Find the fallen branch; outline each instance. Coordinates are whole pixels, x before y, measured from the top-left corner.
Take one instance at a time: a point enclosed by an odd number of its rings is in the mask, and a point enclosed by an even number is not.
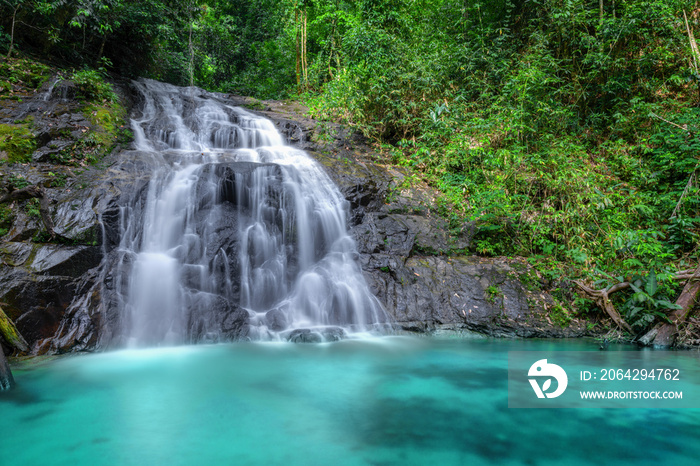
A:
[[[614,307],[609,298],[609,294],[629,287],[631,283],[625,282],[616,284],[606,289],[600,290],[596,290],[587,286],[578,280],[573,282],[585,293],[594,299],[597,305],[606,312],[617,326],[622,329],[632,333],[631,327],[623,320],[621,316]]]
[[[50,214],[49,205],[49,200],[42,187],[36,186],[30,186],[17,190],[13,190],[0,196],[0,204],[10,202],[17,200],[24,200],[34,198],[40,199],[40,207],[39,209],[42,220],[47,232],[51,237],[52,239],[55,238],[54,225]]]
[[[650,112],[650,116],[658,119],[666,123],[676,127],[685,131],[689,133],[691,133],[691,131],[689,130],[687,125],[680,125],[670,121],[660,116],[653,112]]]
[[[675,280],[688,280],[681,294],[675,303],[682,308],[674,310],[668,317],[672,323],[660,323],[656,325],[641,338],[640,342],[646,345],[672,346],[678,331],[678,325],[684,322],[689,317],[694,305],[700,294],[700,266],[696,269],[679,271],[668,278]],[[627,324],[611,302],[609,296],[613,293],[631,287],[631,282],[621,282],[600,290],[594,289],[575,279],[574,283],[587,295],[592,298],[600,308],[606,312],[619,328],[632,333],[631,327]]]

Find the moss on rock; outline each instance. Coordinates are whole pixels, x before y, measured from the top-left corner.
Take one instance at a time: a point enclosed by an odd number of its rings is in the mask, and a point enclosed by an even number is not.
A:
[[[0,124],[0,160],[4,159],[12,163],[22,163],[31,161],[31,155],[36,147],[35,137],[29,129],[26,124],[20,125],[4,124]]]
[[[23,352],[27,352],[29,349],[27,343],[18,331],[15,325],[9,317],[4,312],[0,307],[0,335],[8,345],[17,349]]]

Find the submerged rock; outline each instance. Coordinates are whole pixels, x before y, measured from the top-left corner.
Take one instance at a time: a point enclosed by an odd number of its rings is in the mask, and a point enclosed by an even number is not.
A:
[[[294,343],[317,343],[338,341],[347,338],[347,333],[342,327],[322,327],[320,328],[307,329],[309,328],[296,329],[288,333],[286,337],[287,341]]]
[[[294,343],[319,343],[323,342],[323,338],[319,332],[313,331],[309,329],[296,329],[291,332],[287,337],[287,341]]]

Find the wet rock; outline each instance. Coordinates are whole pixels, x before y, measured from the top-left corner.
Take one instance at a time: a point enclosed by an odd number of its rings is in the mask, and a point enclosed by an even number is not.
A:
[[[60,100],[65,101],[75,99],[78,93],[78,89],[76,85],[72,80],[66,79],[60,79],[55,86],[50,96],[52,100]]]
[[[57,200],[53,215],[55,233],[61,237],[79,244],[98,245],[102,238],[102,228],[100,214],[113,199],[116,193],[110,192],[111,188],[108,180],[103,180],[97,186],[68,193]]]
[[[226,315],[222,325],[223,333],[228,340],[238,340],[245,339],[248,335],[250,330],[249,325],[250,316],[245,310],[238,308]]]
[[[310,329],[306,328],[296,329],[288,333],[286,336],[287,341],[294,343],[317,343],[338,341],[347,338],[347,333],[342,327],[321,327]]]
[[[321,334],[315,331],[308,329],[296,329],[291,332],[287,337],[287,341],[294,343],[319,343],[323,342],[323,338]]]
[[[285,330],[288,328],[289,324],[286,313],[281,309],[275,309],[268,311],[265,315],[265,320],[267,327],[271,330],[275,332],[280,332]]]
[[[81,276],[88,270],[99,265],[101,260],[101,253],[100,248],[89,246],[43,245],[34,247],[32,261],[28,265],[29,269],[34,272],[46,275],[58,275],[77,278]]]
[[[468,239],[464,237],[451,237],[448,233],[448,228],[446,222],[439,218],[429,218],[417,215],[391,214],[380,212],[366,213],[361,223],[353,228],[352,233],[357,241],[359,253],[372,254],[381,253],[401,256],[446,254],[453,250],[460,250],[468,247]]]
[[[72,301],[77,289],[79,280],[71,277],[34,274],[30,271],[22,268],[5,267],[0,269],[0,301],[6,304],[3,307],[9,318],[13,320],[19,332],[25,339],[30,346],[34,347],[35,343],[56,333],[66,310]]]
[[[102,328],[100,324],[99,320],[95,319],[95,315],[90,311],[90,307],[75,306],[72,310],[67,312],[55,334],[52,338],[46,339],[38,342],[36,346],[35,352],[39,354],[46,353],[60,354],[72,351],[91,351],[99,348],[98,343]]]
[[[34,237],[44,228],[40,218],[38,216],[28,215],[26,210],[16,209],[12,225],[12,226],[4,238],[5,240],[13,242],[19,242],[31,240]]]
[[[523,268],[528,266],[519,261],[502,259],[485,259],[474,257],[411,257],[403,261],[386,254],[363,255],[363,267],[366,272],[370,287],[403,330],[422,332],[451,329],[458,332],[465,329],[494,336],[545,337],[582,336],[586,329],[579,323],[573,323],[570,327],[562,328],[548,320],[546,309],[553,304],[552,298],[535,287],[530,290],[523,283]]]
[[[15,383],[13,376],[10,369],[8,361],[7,361],[2,348],[2,346],[0,343],[0,391],[8,390],[14,387]]]
[[[343,328],[339,327],[329,327],[322,329],[321,334],[325,342],[339,341],[347,338],[347,333]]]
[[[7,266],[11,266],[15,267],[24,265],[28,260],[35,248],[30,244],[22,242],[5,242],[0,248],[0,253],[3,263]]]
[[[212,335],[216,335],[216,341],[227,341],[244,339],[248,334],[250,317],[248,312],[238,306],[237,302],[212,293],[191,290],[185,293],[185,303],[188,314],[187,327],[187,334],[190,342],[212,342]]]
[[[45,163],[50,162],[56,158],[63,151],[71,147],[76,142],[71,140],[49,140],[48,142],[38,149],[32,154],[32,162]]]

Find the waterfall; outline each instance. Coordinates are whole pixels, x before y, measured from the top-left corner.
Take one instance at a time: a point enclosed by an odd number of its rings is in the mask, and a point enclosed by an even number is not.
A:
[[[226,103],[225,99],[196,88],[182,88],[150,80],[140,80],[134,83],[142,98],[137,115],[131,121],[137,152],[152,168],[147,185],[120,207],[120,233],[115,277],[122,337],[130,347],[246,338],[257,339],[278,339],[290,336],[297,329],[307,329],[320,335],[336,335],[338,326],[348,332],[365,331],[386,326],[387,315],[366,284],[360,268],[355,243],[346,230],[346,202],[323,169],[304,152],[284,144],[282,136],[268,120]]]

